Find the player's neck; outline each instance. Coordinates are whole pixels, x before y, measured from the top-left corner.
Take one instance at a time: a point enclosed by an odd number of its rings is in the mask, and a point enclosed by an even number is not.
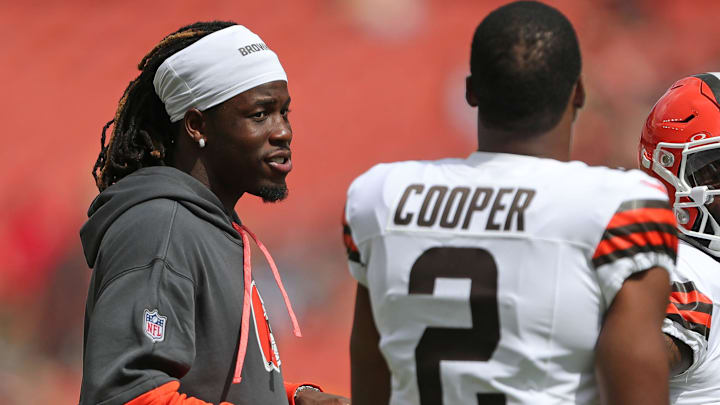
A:
[[[570,152],[572,133],[572,126],[574,119],[574,111],[566,111],[559,123],[549,131],[537,134],[526,134],[485,128],[478,122],[478,151],[500,153],[505,153],[549,158],[561,161],[570,161]]]
[[[193,142],[189,136],[178,136],[172,155],[172,161],[167,162],[169,165],[187,173],[202,183],[216,195],[229,215],[234,211],[234,208],[243,192],[228,186],[220,181],[220,177],[212,174],[197,152],[197,145]]]

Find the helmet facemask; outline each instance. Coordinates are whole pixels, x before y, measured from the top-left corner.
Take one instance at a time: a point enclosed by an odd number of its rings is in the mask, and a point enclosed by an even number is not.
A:
[[[699,243],[703,250],[714,256],[720,257],[720,139],[713,137],[708,139],[702,132],[692,137],[692,141],[685,143],[670,143],[664,142],[658,143],[657,147],[653,153],[653,164],[652,170],[675,188],[675,196],[673,207],[679,226],[679,230]],[[681,161],[676,177],[668,168],[672,168],[675,157],[680,157]]]

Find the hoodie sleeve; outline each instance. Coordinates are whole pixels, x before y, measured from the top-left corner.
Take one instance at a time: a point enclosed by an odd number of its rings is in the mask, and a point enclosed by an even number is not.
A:
[[[80,404],[123,404],[159,387],[182,378],[191,368],[195,355],[195,286],[192,280],[176,271],[163,259],[155,259],[145,266],[127,269],[105,282],[94,297],[92,308],[88,313],[86,328],[86,343],[83,362],[84,371]]]

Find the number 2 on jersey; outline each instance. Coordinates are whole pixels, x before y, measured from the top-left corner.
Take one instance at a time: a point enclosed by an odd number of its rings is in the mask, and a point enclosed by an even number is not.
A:
[[[410,273],[409,294],[433,294],[436,278],[462,278],[471,280],[470,301],[472,328],[453,328],[427,327],[416,347],[415,354],[418,386],[421,405],[435,405],[442,404],[442,389],[440,371],[440,360],[479,361],[488,361],[497,347],[500,337],[500,330],[497,299],[497,267],[494,259],[488,250],[478,248],[436,247],[424,251],[415,262]],[[477,405],[506,405],[506,400],[503,394],[492,393],[488,394],[477,394]]]

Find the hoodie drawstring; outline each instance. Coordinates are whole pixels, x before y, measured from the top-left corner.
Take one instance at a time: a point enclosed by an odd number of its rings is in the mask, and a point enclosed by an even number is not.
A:
[[[236,363],[234,373],[233,383],[240,383],[242,378],[241,373],[247,348],[249,329],[250,306],[252,305],[251,292],[252,275],[251,256],[248,234],[252,238],[264,255],[269,264],[276,282],[282,294],[289,315],[293,326],[293,333],[298,337],[302,337],[301,332],[289,298],[283,285],[275,263],[266,247],[262,243],[253,232],[243,225],[233,223],[233,227],[241,235],[243,246],[243,277],[244,281],[243,302],[243,306],[241,320],[241,332]]]

